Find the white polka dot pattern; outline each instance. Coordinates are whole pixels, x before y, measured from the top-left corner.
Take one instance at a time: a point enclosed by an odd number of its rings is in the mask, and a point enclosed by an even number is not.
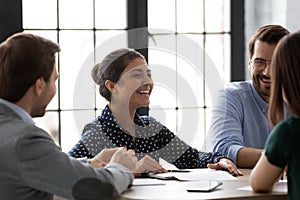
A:
[[[93,122],[86,125],[83,131],[82,139],[70,150],[69,155],[77,158],[82,157],[86,157],[91,158],[105,148],[124,147],[135,150],[136,154],[139,159],[147,155],[149,155],[155,159],[162,158],[180,168],[206,168],[208,163],[215,163],[218,159],[222,157],[218,152],[214,153],[199,152],[197,149],[191,147],[181,140],[167,128],[153,118],[148,116],[140,116],[136,114],[134,119],[136,126],[136,136],[135,141],[130,134],[120,126],[109,110],[108,105],[102,110],[102,115],[96,118]]]

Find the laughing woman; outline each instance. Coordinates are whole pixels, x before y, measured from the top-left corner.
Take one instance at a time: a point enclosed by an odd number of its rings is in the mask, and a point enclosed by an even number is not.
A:
[[[129,149],[135,150],[136,154],[139,159],[137,169],[137,174],[147,171],[166,172],[158,162],[158,158],[162,158],[180,168],[204,168],[223,169],[227,170],[234,175],[241,175],[241,173],[230,159],[224,157],[218,153],[208,152],[201,152],[185,143],[166,127],[152,117],[146,116],[139,116],[136,112],[136,108],[149,106],[150,101],[149,99],[154,85],[151,76],[151,72],[144,57],[135,50],[123,48],[109,53],[100,64],[95,65],[92,71],[92,76],[96,84],[98,84],[100,94],[108,101],[108,105],[104,108],[101,115],[97,117],[94,121],[86,125],[83,131],[82,137],[69,153],[70,156],[77,157],[86,157],[91,158],[104,148],[125,147]]]

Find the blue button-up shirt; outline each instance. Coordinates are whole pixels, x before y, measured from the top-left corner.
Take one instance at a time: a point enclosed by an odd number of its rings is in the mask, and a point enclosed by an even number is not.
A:
[[[212,112],[211,126],[208,135],[208,139],[212,147],[212,151],[218,151],[223,155],[230,158],[236,163],[238,151],[243,147],[249,147],[263,149],[271,129],[268,119],[268,105],[259,95],[256,91],[251,81],[246,81],[244,82],[233,82],[228,84],[225,89],[218,92]]]

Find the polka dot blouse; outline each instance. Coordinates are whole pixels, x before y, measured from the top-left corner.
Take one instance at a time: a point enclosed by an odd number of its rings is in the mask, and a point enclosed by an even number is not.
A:
[[[173,164],[179,168],[206,168],[208,163],[215,163],[222,157],[221,154],[212,152],[207,153],[198,151],[197,149],[191,147],[179,138],[167,128],[153,118],[148,116],[140,116],[136,113],[134,120],[136,127],[136,137],[135,139],[122,128],[112,114],[107,105],[103,110],[101,116],[97,117],[92,123],[87,124],[84,128],[82,136],[78,143],[68,152],[70,156],[78,158],[84,157],[91,158],[93,157],[105,148],[124,147],[135,150],[136,154],[139,159],[147,155],[148,155],[157,160],[161,158]]]

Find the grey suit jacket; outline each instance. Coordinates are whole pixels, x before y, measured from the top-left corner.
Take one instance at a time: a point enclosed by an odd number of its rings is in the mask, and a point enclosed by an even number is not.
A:
[[[75,159],[71,158],[60,150],[48,133],[33,125],[25,122],[12,110],[4,105],[0,103],[0,200],[44,200],[53,199],[53,194],[69,199],[116,199],[120,193],[127,189],[132,182],[133,176],[127,168],[119,164],[110,164],[106,167],[101,169],[94,169],[87,164]]]

